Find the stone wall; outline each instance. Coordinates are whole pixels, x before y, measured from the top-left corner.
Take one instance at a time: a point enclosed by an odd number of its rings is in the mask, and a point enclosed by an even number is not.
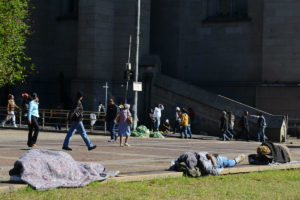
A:
[[[300,11],[299,13],[300,5],[300,1],[296,0],[264,0],[264,16],[263,39],[263,69],[262,73],[263,81],[274,83],[282,83],[299,82],[300,70],[299,66],[300,64]]]
[[[61,0],[42,1],[34,0],[30,2],[34,8],[32,11],[32,33],[29,43],[28,50],[33,62],[36,66],[36,73],[28,81],[27,85],[23,84],[16,89],[10,88],[16,94],[24,92],[36,91],[40,95],[42,107],[47,107],[52,108],[62,101],[66,104],[70,104],[71,100],[79,89],[83,90],[87,97],[85,100],[86,109],[95,109],[98,101],[104,101],[105,93],[102,86],[108,81],[110,87],[108,95],[115,98],[116,100],[123,101],[125,92],[123,75],[128,56],[128,49],[129,35],[132,34],[132,55],[131,62],[135,63],[136,33],[136,17],[137,9],[135,0],[79,0],[78,11],[78,16],[61,16]],[[150,30],[150,0],[143,0],[141,8],[141,38],[140,53],[141,57],[149,54]],[[133,92],[129,92],[129,99],[131,104]],[[7,98],[3,97],[5,103]]]
[[[152,13],[153,25],[152,23],[151,53],[160,55],[162,60],[162,73],[166,74],[171,76],[202,87],[206,87],[206,89],[240,100],[251,105],[255,105],[255,96],[253,99],[253,94],[255,94],[255,85],[260,83],[261,79],[262,59],[263,0],[254,0],[248,1],[248,13],[249,17],[243,21],[211,21],[207,20],[207,0],[172,1],[164,0],[153,0]],[[249,92],[247,93],[243,92],[246,88]]]
[[[182,81],[163,75],[158,75],[155,79],[153,91],[152,106],[154,107],[157,103],[162,103],[165,107],[163,114],[162,120],[168,118],[172,122],[174,122],[176,105],[177,106],[188,108],[192,108],[195,113],[195,118],[192,124],[192,127],[195,133],[201,133],[211,135],[220,136],[219,124],[219,120],[221,116],[221,110],[226,109],[232,111],[236,116],[236,125],[246,109],[250,114],[255,115],[258,111],[263,113],[266,119],[268,127],[266,130],[266,134],[268,138],[274,141],[284,141],[286,137],[287,127],[287,122],[285,116],[275,115],[270,114],[256,108],[246,105],[223,96],[218,95],[208,92],[193,85],[185,83]],[[251,126],[250,130],[252,138],[256,139],[256,118],[250,117],[250,122]]]

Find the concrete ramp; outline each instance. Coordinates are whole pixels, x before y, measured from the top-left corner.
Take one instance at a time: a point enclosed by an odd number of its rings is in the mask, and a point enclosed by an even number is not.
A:
[[[211,93],[198,87],[177,79],[175,79],[165,75],[160,74],[155,77],[153,90],[152,93],[152,104],[161,103],[165,105],[165,110],[163,115],[168,116],[175,116],[175,106],[182,106],[187,108],[191,107],[195,112],[195,118],[192,125],[195,132],[204,132],[210,135],[217,136],[220,134],[219,127],[219,120],[221,116],[221,110],[226,109],[232,111],[236,116],[236,125],[246,109],[251,114],[255,114],[258,112],[262,112],[266,119],[268,125],[266,132],[267,137],[273,141],[280,142],[285,141],[287,130],[287,117],[278,115],[274,115],[244,104],[229,98],[217,94]],[[256,118],[250,118],[250,131],[253,136],[256,135]]]

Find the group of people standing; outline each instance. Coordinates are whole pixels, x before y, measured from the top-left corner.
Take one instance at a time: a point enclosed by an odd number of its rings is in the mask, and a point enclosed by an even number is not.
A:
[[[258,111],[257,115],[249,115],[249,111],[244,111],[244,115],[241,118],[238,124],[238,125],[241,129],[241,131],[237,132],[234,130],[235,122],[235,116],[231,111],[223,110],[222,115],[220,119],[220,128],[222,135],[223,136],[221,136],[224,141],[233,139],[235,137],[236,140],[239,139],[243,137],[248,141],[250,141],[251,136],[250,134],[249,117],[252,117],[257,118],[257,131],[256,140],[259,142],[265,142],[265,130],[267,126],[266,120],[262,113]]]
[[[174,133],[179,132],[180,132],[181,136],[181,138],[186,138],[187,140],[189,133],[189,138],[192,139],[191,124],[191,117],[190,113],[187,109],[178,107],[176,107],[175,118],[175,124],[173,130],[170,124],[169,119],[165,119],[161,126],[161,122],[162,112],[164,110],[164,106],[162,104],[158,104],[154,109],[150,109],[148,116],[149,120],[148,121],[148,126],[151,131],[160,131],[160,130],[165,133],[169,133],[174,130]]]

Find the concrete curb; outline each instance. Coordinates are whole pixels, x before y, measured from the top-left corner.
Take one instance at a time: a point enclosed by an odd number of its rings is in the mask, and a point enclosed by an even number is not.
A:
[[[255,165],[257,166],[249,165],[245,165],[245,167],[241,167],[225,168],[221,173],[222,175],[231,174],[245,173],[254,172],[268,171],[275,170],[295,169],[296,169],[300,168],[300,163],[296,163],[298,164],[287,164],[266,166],[264,165]]]
[[[7,185],[1,186],[0,187],[0,193],[14,192],[27,187],[27,184],[21,184],[7,183]]]
[[[112,181],[121,182],[127,182],[144,181],[162,178],[168,178],[172,177],[173,178],[182,177],[184,173],[180,172],[167,171],[163,171],[160,173],[143,174],[123,175],[121,174],[116,177],[110,178],[100,183],[104,184]],[[250,166],[246,165],[241,167],[229,168],[224,169],[221,173],[221,175],[235,174],[244,173],[257,172],[264,171],[277,170],[296,169],[300,168],[300,164],[296,163],[298,164],[285,164],[281,165],[263,166],[257,165],[259,166]],[[27,187],[27,184],[13,184],[15,183],[10,184],[7,180],[7,185],[0,186],[0,193],[11,192],[13,192],[23,188]]]

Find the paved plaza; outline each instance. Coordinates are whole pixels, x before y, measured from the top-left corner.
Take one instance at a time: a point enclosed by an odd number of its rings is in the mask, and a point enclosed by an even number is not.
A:
[[[170,165],[171,160],[175,159],[181,154],[188,151],[195,151],[197,152],[204,151],[221,154],[226,156],[232,158],[242,153],[247,154],[255,153],[256,148],[260,143],[256,142],[234,141],[227,141],[227,142],[216,140],[218,138],[203,136],[196,136],[196,139],[189,140],[181,139],[174,137],[168,137],[164,139],[146,138],[130,138],[131,147],[120,147],[118,142],[108,142],[109,136],[99,135],[89,135],[90,139],[98,147],[92,151],[88,151],[80,135],[75,134],[69,144],[73,151],[69,152],[75,160],[87,162],[91,161],[101,163],[109,170],[119,170],[121,176],[161,173],[166,171]],[[2,184],[9,180],[8,171],[12,168],[15,161],[25,152],[30,149],[26,146],[27,138],[27,130],[0,129],[0,180]],[[62,144],[66,133],[40,132],[37,144],[37,148],[46,149],[61,150]],[[296,140],[287,144],[293,155],[294,160],[300,160],[300,141]],[[249,167],[247,159],[240,164],[238,168]]]

